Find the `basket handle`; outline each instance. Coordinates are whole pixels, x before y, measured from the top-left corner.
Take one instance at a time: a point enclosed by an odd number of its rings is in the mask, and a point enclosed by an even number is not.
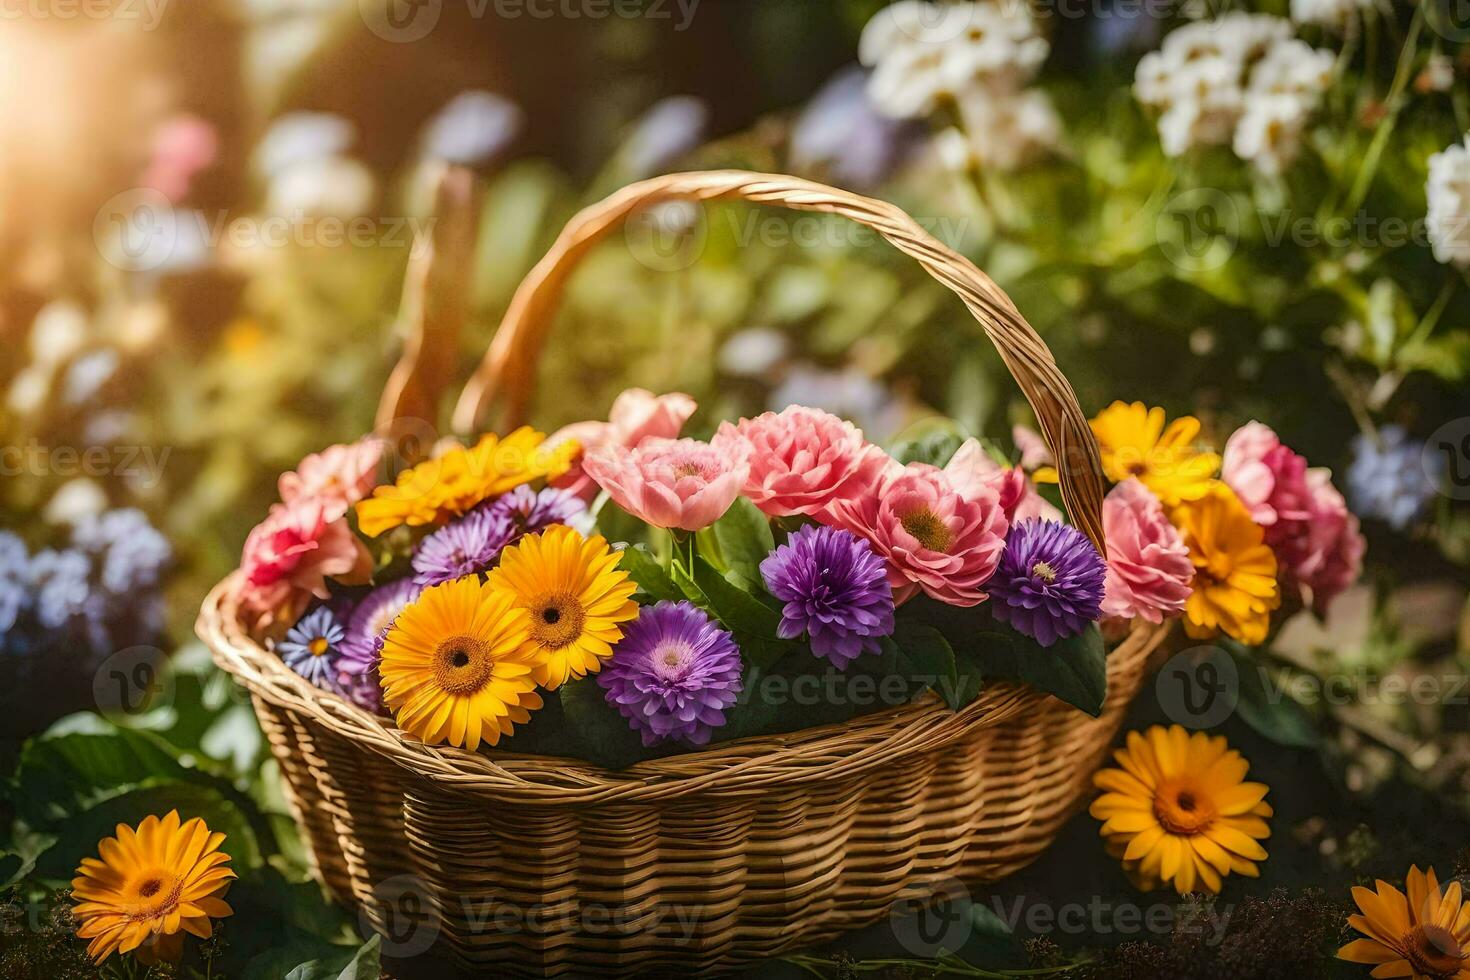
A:
[[[581,259],[631,215],[656,204],[673,200],[700,202],[734,199],[807,211],[842,215],[876,231],[899,250],[915,259],[936,279],[960,297],[991,340],[1034,411],[1044,437],[1058,463],[1062,495],[1073,521],[1101,551],[1104,543],[1101,516],[1103,485],[1097,444],[1073,390],[1043,342],[1003,291],[971,262],[933,237],[897,206],[791,176],[724,170],[670,174],[634,183],[576,214],[516,291],[484,359],[466,385],[452,416],[453,427],[462,433],[475,430],[488,406],[499,400],[506,428],[525,422],[534,389],[536,365],[565,283]]]

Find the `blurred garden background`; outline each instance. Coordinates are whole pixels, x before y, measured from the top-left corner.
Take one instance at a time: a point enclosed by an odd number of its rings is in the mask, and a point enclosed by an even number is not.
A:
[[[30,0],[0,5],[0,887],[0,978],[96,976],[66,927],[65,892],[75,867],[118,822],[186,806],[229,835],[240,877],[210,959],[216,977],[367,977],[396,952],[319,896],[247,697],[213,666],[191,629],[204,594],[237,565],[245,536],[276,497],[276,477],[309,452],[368,432],[412,321],[400,304],[445,172],[474,175],[475,244],[464,327],[435,361],[445,383],[435,431],[446,431],[453,394],[485,350],[515,287],[576,209],[658,172],[729,167],[806,176],[892,201],[992,275],[1046,340],[1090,415],[1120,398],[1199,417],[1212,444],[1259,418],[1342,487],[1369,540],[1364,578],[1322,617],[1303,610],[1258,654],[1240,658],[1229,715],[1211,724],[1245,754],[1276,808],[1269,861],[1210,905],[1134,893],[1083,813],[1044,860],[1015,880],[950,901],[938,931],[895,921],[759,975],[993,974],[1056,967],[1068,976],[1366,976],[1333,960],[1353,883],[1433,864],[1445,880],[1470,867],[1470,392],[1470,25],[1447,0],[994,1],[961,85],[868,26],[884,0]],[[1021,458],[1030,411],[979,328],[945,288],[869,233],[835,219],[724,205],[660,211],[650,226],[595,251],[572,283],[542,366],[539,427],[601,417],[624,387],[689,391],[702,406],[694,425],[800,402],[832,410],[884,440],[941,413]],[[1129,726],[1183,720],[1163,680],[1146,688]],[[1122,906],[1170,910],[1159,928],[1120,929],[1114,913]],[[1059,908],[1102,906],[1077,929],[1055,924]],[[1048,925],[998,914],[1035,905],[1053,913]]]

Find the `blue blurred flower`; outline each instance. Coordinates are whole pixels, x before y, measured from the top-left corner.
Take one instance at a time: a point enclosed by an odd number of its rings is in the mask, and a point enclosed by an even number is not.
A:
[[[518,134],[524,123],[524,114],[517,105],[501,96],[485,91],[471,90],[460,93],[441,109],[427,124],[422,139],[424,157],[469,166],[484,163],[502,153]]]
[[[30,585],[33,593],[36,618],[43,627],[49,629],[60,629],[68,625],[74,618],[84,616],[88,610],[88,600],[91,595],[90,580],[92,565],[87,555],[79,550],[71,549],[61,550],[45,549],[34,555],[29,564]]]
[[[100,583],[107,592],[123,595],[158,586],[163,572],[172,558],[172,549],[166,537],[152,526],[145,515],[139,510],[129,508],[116,510],[84,518],[77,523],[72,532],[72,544],[97,557],[100,564]]]
[[[920,131],[920,127],[882,116],[874,109],[867,96],[867,72],[859,66],[849,66],[836,74],[818,90],[796,121],[790,136],[790,161],[797,170],[816,171],[838,183],[863,189],[875,187],[890,175]]]
[[[0,636],[10,634],[20,615],[30,606],[30,596],[28,586],[29,553],[23,541],[12,533],[0,530]],[[9,648],[8,635],[4,646]]]
[[[1376,439],[1363,433],[1353,440],[1354,458],[1347,472],[1347,488],[1352,507],[1360,516],[1384,520],[1396,530],[1404,530],[1421,516],[1443,481],[1445,460],[1441,457],[1424,454],[1424,444],[1411,438],[1405,429],[1397,425],[1389,425],[1379,429]]]

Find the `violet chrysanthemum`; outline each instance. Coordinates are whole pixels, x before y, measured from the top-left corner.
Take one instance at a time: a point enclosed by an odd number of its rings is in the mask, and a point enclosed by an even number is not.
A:
[[[538,532],[553,524],[566,524],[574,526],[577,518],[585,513],[586,505],[580,498],[564,490],[548,487],[537,492],[524,484],[504,494],[487,506],[491,512],[503,515],[514,523],[516,536]]]
[[[761,573],[771,594],[785,604],[778,634],[786,640],[808,635],[813,653],[844,670],[857,656],[878,651],[880,638],[894,632],[894,600],[884,560],[873,552],[868,542],[843,529],[808,525],[796,531],[761,564]]]
[[[664,741],[680,741],[694,745],[707,745],[713,729],[724,725],[726,712],[742,690],[740,653],[730,634],[717,626],[705,613],[686,601],[664,601],[640,610],[637,620],[625,628],[624,635],[597,676],[607,698],[641,735],[645,747]]]
[[[346,630],[335,618],[330,607],[320,606],[305,614],[291,629],[277,647],[279,654],[286,665],[316,686],[341,693],[339,674],[342,642],[346,635]]]
[[[1007,538],[1005,551],[991,579],[986,584],[995,617],[1011,624],[1015,629],[1048,647],[1061,638],[1076,635],[1099,618],[1106,568],[1104,561],[1083,533],[1063,523],[1030,519],[1013,525]]]
[[[359,602],[346,622],[346,635],[341,644],[341,670],[346,673],[362,675],[375,668],[379,659],[386,631],[400,612],[418,596],[421,590],[411,579],[405,578],[377,587]]]
[[[491,507],[478,507],[422,540],[415,549],[411,563],[415,571],[414,582],[424,588],[458,579],[471,574],[487,571],[495,564],[505,546],[517,538],[521,532],[510,516]]]

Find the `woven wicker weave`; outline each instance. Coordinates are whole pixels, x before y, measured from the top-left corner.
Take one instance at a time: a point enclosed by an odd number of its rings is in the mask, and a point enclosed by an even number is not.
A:
[[[705,975],[816,943],[879,919],[899,900],[909,901],[946,880],[989,881],[1012,873],[1039,855],[1078,806],[1166,629],[1139,624],[1109,656],[1107,705],[1096,720],[1033,689],[992,682],[977,701],[954,713],[933,697],[824,728],[744,740],[610,772],[580,761],[424,746],[390,724],[308,684],[286,668],[239,624],[230,578],[213,590],[197,627],[220,665],[250,690],[320,877],[333,896],[389,937],[388,950],[404,955],[427,950],[488,975],[632,975],[653,969]],[[1075,522],[1101,542],[1101,482],[1087,422],[1047,349],[996,285],[893,206],[794,178],[736,172],[678,174],[634,185],[577,216],[519,290],[485,360],[458,405],[456,424],[469,430],[494,398],[503,398],[507,422],[519,421],[530,401],[534,365],[561,286],[578,258],[635,210],[663,200],[735,198],[841,214],[873,227],[961,296],[998,347],[1030,401],[1061,464],[1064,492]]]

